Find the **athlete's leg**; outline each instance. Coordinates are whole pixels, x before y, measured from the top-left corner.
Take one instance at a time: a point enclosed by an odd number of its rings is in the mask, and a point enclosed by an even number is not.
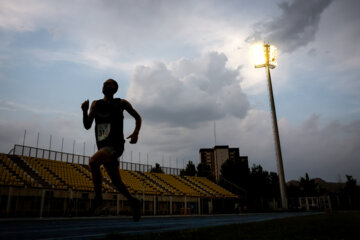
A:
[[[119,167],[117,162],[116,161],[118,160],[114,160],[109,163],[105,163],[104,166],[106,169],[112,181],[112,182],[121,194],[122,194],[132,203],[137,200],[133,197],[128,190],[128,189],[122,180],[119,171]]]
[[[140,220],[141,216],[141,203],[138,199],[133,197],[128,190],[128,189],[122,180],[119,171],[119,166],[117,160],[114,159],[111,163],[104,163],[104,165],[113,183],[121,194],[123,194],[128,200],[133,210],[133,220],[137,222],[138,221]]]
[[[130,202],[134,202],[134,197],[132,197],[126,186],[123,182],[120,175],[119,170],[119,163],[117,159],[121,156],[124,150],[124,146],[119,145],[121,146],[114,147],[112,146],[101,148],[109,155],[103,163],[112,181],[112,182],[121,194],[122,193]]]
[[[90,168],[92,173],[92,178],[94,186],[95,194],[95,199],[98,200],[102,200],[102,177],[100,169],[100,166],[106,162],[110,162],[110,157],[108,153],[102,149],[100,149],[90,158],[89,163]]]
[[[112,158],[110,162],[108,162],[104,163],[104,167],[105,167],[113,183],[121,194],[123,194],[128,200],[133,210],[133,220],[135,221],[139,221],[141,216],[141,205],[140,201],[132,196],[128,190],[128,189],[121,179],[119,168],[119,163],[117,159],[117,158],[121,156],[124,150],[123,145],[122,147],[116,148],[106,148],[107,151],[111,154]]]

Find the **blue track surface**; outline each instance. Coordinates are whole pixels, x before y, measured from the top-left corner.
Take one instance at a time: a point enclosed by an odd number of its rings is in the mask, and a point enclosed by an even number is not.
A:
[[[29,219],[0,219],[0,239],[89,239],[100,238],[105,236],[110,233],[135,234],[142,234],[152,232],[157,232],[179,230],[223,225],[247,223],[297,216],[303,216],[313,214],[308,212],[302,212],[300,213],[265,213],[253,214],[231,215],[192,216],[182,217],[143,217],[140,222],[133,223],[131,218],[123,217],[108,217],[86,218],[69,218]]]

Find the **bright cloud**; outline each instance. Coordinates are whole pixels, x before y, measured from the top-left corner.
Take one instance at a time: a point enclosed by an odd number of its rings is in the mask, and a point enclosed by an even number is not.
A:
[[[218,120],[228,115],[234,116],[240,118],[244,117],[249,107],[249,103],[240,86],[240,80],[239,71],[226,68],[227,57],[223,54],[213,53],[209,53],[198,59],[192,60],[183,59],[166,65],[163,63],[156,63],[150,66],[140,66],[136,68],[126,97],[144,114],[144,118],[154,122],[165,122],[174,126],[189,126],[194,127],[202,122]]]

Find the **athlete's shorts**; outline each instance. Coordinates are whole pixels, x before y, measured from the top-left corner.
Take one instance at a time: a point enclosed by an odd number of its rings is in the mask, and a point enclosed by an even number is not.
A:
[[[105,146],[107,147],[103,147],[100,149],[98,150],[102,150],[106,152],[110,155],[111,159],[111,163],[116,163],[117,167],[119,164],[118,158],[122,155],[124,150],[124,146],[116,146],[118,147],[112,146]]]

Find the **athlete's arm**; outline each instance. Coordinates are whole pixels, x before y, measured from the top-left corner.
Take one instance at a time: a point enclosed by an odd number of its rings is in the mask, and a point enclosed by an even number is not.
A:
[[[94,120],[94,109],[96,102],[97,101],[93,101],[91,105],[89,114],[88,115],[89,104],[89,100],[87,100],[83,102],[81,106],[83,113],[83,124],[85,128],[87,130],[91,128],[93,120]]]
[[[133,144],[137,143],[138,137],[139,132],[141,127],[142,122],[142,118],[141,117],[128,101],[124,100],[125,102],[125,110],[134,118],[136,122],[134,131],[129,137],[128,135],[127,139],[131,138],[130,143]]]

